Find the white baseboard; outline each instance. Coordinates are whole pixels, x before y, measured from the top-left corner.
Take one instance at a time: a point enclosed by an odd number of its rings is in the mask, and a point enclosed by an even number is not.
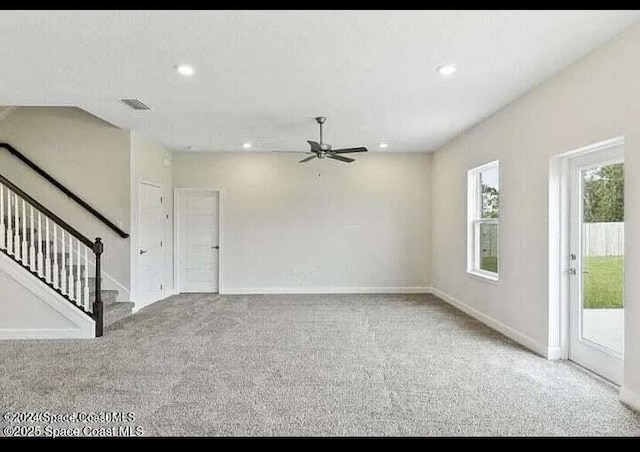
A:
[[[174,295],[173,290],[172,288],[166,295],[161,298],[157,300],[146,302],[134,302],[134,306],[132,309],[132,313],[136,313],[142,309],[147,307],[157,302],[165,299]]]
[[[619,394],[619,398],[621,402],[635,410],[640,412],[640,393],[635,392],[631,390],[624,386],[623,386]]]
[[[431,293],[436,296],[455,307],[488,326],[494,329],[539,355],[549,359],[550,353],[556,354],[555,348],[553,351],[545,345],[544,346],[528,336],[523,334],[495,319],[470,306],[442,291],[432,286]]]
[[[431,293],[430,287],[425,286],[423,287],[298,287],[276,288],[232,288],[226,287],[219,293],[230,295],[261,294],[386,294],[422,294]]]
[[[157,301],[152,301],[144,303],[142,303],[134,302],[134,305],[132,309],[132,314],[134,314],[141,310],[142,309],[149,306],[158,301],[161,301],[159,300],[155,300]]]
[[[548,347],[548,349],[546,357],[551,360],[563,359],[562,358],[562,349],[559,347]]]
[[[86,329],[0,329],[0,340],[47,339],[88,339],[95,338],[94,332]]]

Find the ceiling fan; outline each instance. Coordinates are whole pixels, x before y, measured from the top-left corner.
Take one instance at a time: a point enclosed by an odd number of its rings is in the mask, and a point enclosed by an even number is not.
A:
[[[354,159],[340,155],[343,154],[361,152],[366,152],[368,151],[366,147],[361,147],[337,149],[332,149],[331,145],[323,142],[323,125],[326,121],[326,117],[316,117],[315,119],[320,127],[320,140],[319,142],[307,140],[311,148],[307,154],[312,154],[309,156],[299,161],[299,163],[305,163],[316,158],[321,159],[327,158],[347,163],[350,163],[356,161]]]

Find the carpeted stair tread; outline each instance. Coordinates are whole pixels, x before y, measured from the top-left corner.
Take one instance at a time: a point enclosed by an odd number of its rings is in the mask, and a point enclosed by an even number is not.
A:
[[[114,302],[109,304],[105,304],[104,309],[104,318],[103,323],[104,327],[111,325],[131,315],[133,308],[135,304],[131,302]]]

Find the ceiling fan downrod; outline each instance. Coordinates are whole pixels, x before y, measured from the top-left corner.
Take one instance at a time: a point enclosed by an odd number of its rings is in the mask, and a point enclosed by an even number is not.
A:
[[[319,144],[322,145],[323,145],[323,125],[326,121],[326,117],[324,117],[320,116],[315,118],[318,123],[320,126],[320,140]]]

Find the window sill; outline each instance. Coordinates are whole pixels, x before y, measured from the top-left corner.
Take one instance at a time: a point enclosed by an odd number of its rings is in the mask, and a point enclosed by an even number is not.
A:
[[[491,284],[497,285],[499,281],[499,277],[497,276],[493,276],[487,273],[481,273],[477,271],[469,270],[467,270],[467,274],[472,277]]]

